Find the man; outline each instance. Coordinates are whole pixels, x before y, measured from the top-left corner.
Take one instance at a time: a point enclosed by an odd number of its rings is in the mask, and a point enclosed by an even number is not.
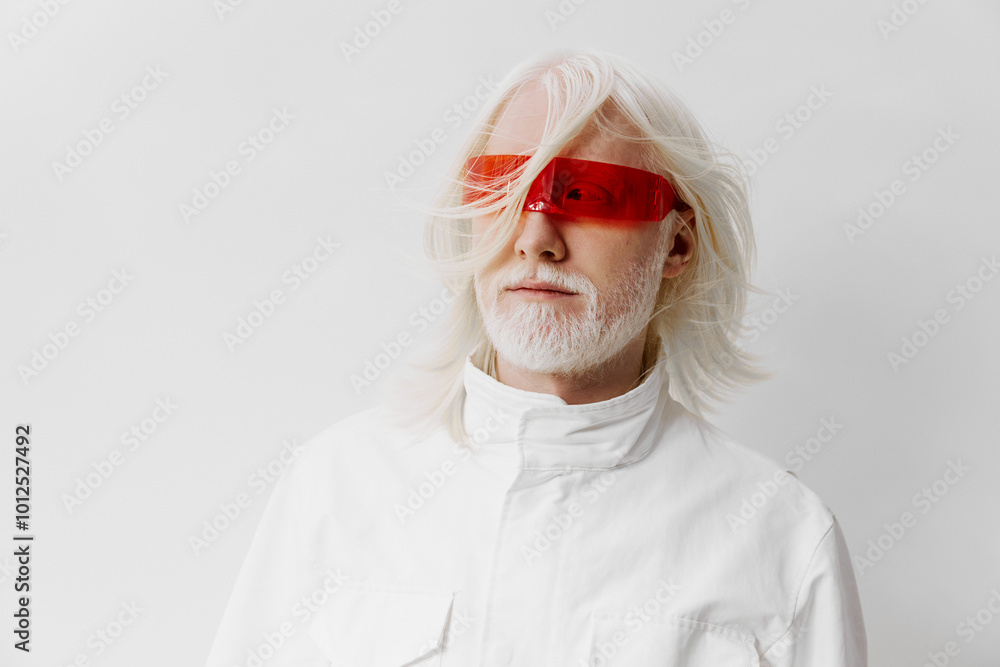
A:
[[[516,68],[501,84],[460,154],[428,228],[428,251],[457,296],[438,360],[429,361],[416,394],[397,406],[375,408],[342,420],[314,438],[274,491],[232,595],[208,663],[212,667],[366,665],[451,667],[657,665],[865,666],[866,634],[850,559],[837,519],[814,493],[769,461],[743,447],[698,415],[704,400],[761,375],[734,342],[745,308],[753,241],[743,179],[717,156],[689,112],[664,87],[615,56],[588,51],[552,53]]]

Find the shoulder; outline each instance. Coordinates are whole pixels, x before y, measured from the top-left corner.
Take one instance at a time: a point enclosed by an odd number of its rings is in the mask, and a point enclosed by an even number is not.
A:
[[[836,577],[848,559],[835,515],[820,497],[786,468],[705,419],[680,408],[663,444],[666,451],[675,450],[675,455],[665,455],[658,473],[673,475],[672,482],[678,488],[688,513],[684,520],[685,530],[713,548],[709,580],[727,582],[733,597],[742,601],[740,608],[757,610],[754,618],[742,619],[748,627],[760,628],[762,640],[773,641],[789,628],[801,593],[810,577]]]
[[[419,439],[409,430],[399,425],[392,419],[393,415],[386,406],[374,406],[339,419],[308,439],[302,446],[296,459],[293,473],[296,483],[311,491],[321,489],[366,495],[380,482],[391,482],[403,474],[412,455],[427,456],[431,450],[436,451],[439,438]]]
[[[681,406],[677,406],[676,427],[682,447],[689,479],[699,487],[702,494],[713,499],[712,512],[723,520],[736,537],[765,539],[772,543],[801,549],[803,554],[810,553],[829,531],[835,520],[834,514],[823,500],[794,474],[791,470],[743,443],[726,431]]]

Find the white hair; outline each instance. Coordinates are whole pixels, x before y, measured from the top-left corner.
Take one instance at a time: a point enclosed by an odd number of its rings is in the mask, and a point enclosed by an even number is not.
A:
[[[426,210],[425,248],[430,264],[456,298],[448,312],[437,345],[424,360],[409,364],[419,375],[398,377],[391,387],[397,424],[423,425],[422,435],[443,425],[457,442],[468,442],[461,414],[465,396],[463,373],[466,358],[473,353],[473,363],[488,372],[495,352],[483,326],[472,278],[509,241],[518,224],[528,187],[545,165],[576,137],[592,131],[634,144],[643,168],[664,176],[693,215],[694,255],[678,277],[663,279],[649,323],[643,357],[644,375],[656,364],[663,364],[671,396],[698,416],[726,391],[772,375],[753,365],[757,360],[737,343],[750,292],[762,293],[749,282],[755,247],[743,163],[712,144],[686,105],[667,87],[618,56],[589,49],[549,51],[518,66],[499,83],[456,158],[434,202]],[[468,205],[461,203],[467,159],[481,155],[515,95],[528,84],[542,84],[548,93],[548,110],[543,138],[511,187]],[[487,241],[473,245],[471,216],[496,213]],[[681,221],[676,209],[661,222],[666,232]]]

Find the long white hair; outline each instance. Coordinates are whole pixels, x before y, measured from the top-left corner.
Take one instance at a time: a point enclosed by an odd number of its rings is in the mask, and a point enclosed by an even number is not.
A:
[[[458,442],[469,442],[461,417],[464,398],[463,369],[468,355],[480,369],[488,369],[495,353],[482,322],[472,278],[509,240],[517,227],[528,188],[544,166],[581,132],[598,132],[634,144],[644,169],[661,174],[672,184],[679,198],[693,210],[694,252],[686,268],[678,277],[663,279],[647,331],[643,361],[644,374],[655,364],[663,364],[671,396],[697,416],[713,408],[707,401],[723,399],[723,392],[769,377],[771,372],[753,366],[758,360],[737,343],[750,292],[763,293],[750,284],[755,245],[748,201],[748,183],[739,160],[713,145],[684,103],[664,85],[618,56],[589,49],[549,51],[516,67],[497,86],[450,169],[437,196],[426,210],[425,249],[430,264],[456,298],[446,315],[436,345],[424,359],[410,364],[416,375],[398,376],[390,387],[396,424],[422,427],[420,437],[443,425]],[[543,139],[510,188],[488,193],[485,198],[468,205],[462,203],[466,161],[482,153],[515,95],[532,81],[545,87],[549,99]],[[497,213],[485,241],[473,247],[471,216]],[[660,224],[671,228],[680,221],[675,209]]]

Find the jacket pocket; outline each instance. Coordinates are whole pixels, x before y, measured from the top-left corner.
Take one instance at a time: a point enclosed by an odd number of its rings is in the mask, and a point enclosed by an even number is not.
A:
[[[619,614],[593,613],[591,625],[592,629],[588,657],[588,667],[720,667],[760,667],[759,658],[753,637],[719,626],[680,617],[657,616],[645,620]]]
[[[455,594],[438,590],[370,583],[353,583],[333,592],[311,620],[307,630],[309,637],[318,645],[333,667],[398,667],[411,664],[415,667],[440,667],[443,644]]]

